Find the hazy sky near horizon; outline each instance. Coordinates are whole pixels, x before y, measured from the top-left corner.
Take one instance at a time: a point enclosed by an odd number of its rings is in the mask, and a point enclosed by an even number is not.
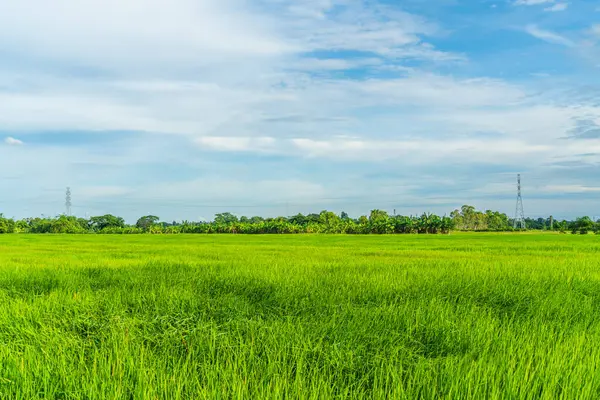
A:
[[[149,212],[165,219],[211,219],[216,212],[230,211],[240,215],[279,215],[328,209],[356,216],[377,208],[409,215],[426,211],[445,214],[465,203],[514,214],[517,172],[523,175],[525,215],[567,217],[584,214],[600,216],[600,0],[546,0],[218,0],[23,0],[0,2],[0,213],[10,216],[56,215],[64,211],[64,187],[71,186],[75,215],[119,214],[130,221]]]

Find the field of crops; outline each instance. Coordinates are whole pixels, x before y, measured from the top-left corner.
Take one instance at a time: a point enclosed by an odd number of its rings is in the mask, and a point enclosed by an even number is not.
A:
[[[600,398],[600,237],[551,234],[455,234],[447,236],[235,236],[192,236],[0,235],[0,398],[13,399],[155,399],[408,398]]]

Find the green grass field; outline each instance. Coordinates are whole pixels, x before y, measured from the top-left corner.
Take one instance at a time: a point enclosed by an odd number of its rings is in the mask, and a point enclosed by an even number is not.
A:
[[[544,234],[457,234],[446,236],[201,236],[68,236],[0,235],[0,399],[189,399],[374,398],[379,399],[600,398],[600,237]]]

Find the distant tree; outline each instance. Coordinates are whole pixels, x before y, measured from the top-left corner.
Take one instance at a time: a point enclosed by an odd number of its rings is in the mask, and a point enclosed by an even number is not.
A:
[[[486,221],[487,229],[493,231],[502,231],[506,230],[510,228],[509,223],[509,219],[507,215],[496,211],[487,210],[485,214],[486,216]]]
[[[144,216],[138,219],[136,223],[136,227],[145,231],[147,231],[154,225],[159,221],[159,217],[152,215],[147,215],[149,216]]]
[[[382,234],[393,233],[395,226],[394,222],[389,216],[387,212],[379,209],[375,209],[371,211],[368,221],[371,233]]]
[[[107,228],[125,228],[125,222],[123,218],[115,216],[110,214],[107,214],[102,216],[91,217],[89,221],[90,228],[95,231],[101,231]]]
[[[462,230],[466,229],[465,223],[464,219],[460,210],[455,210],[450,213],[450,217],[452,220],[454,225],[458,230]]]
[[[54,234],[65,233],[72,234],[79,233],[83,233],[86,231],[79,223],[76,217],[62,215],[57,218],[50,221],[50,227],[48,233],[56,233]]]
[[[88,231],[90,228],[90,222],[88,219],[82,218],[77,218],[76,220],[78,224],[83,230]]]
[[[487,222],[485,214],[479,211],[475,211],[473,214],[473,222],[472,229],[476,231],[484,231],[488,230]]]
[[[0,234],[14,233],[15,229],[15,223],[13,219],[9,219],[4,217],[0,212]]]
[[[525,222],[527,229],[538,230],[544,230],[546,226],[544,218],[539,218],[535,219],[531,218],[525,218]]]
[[[320,216],[319,214],[311,213],[306,216],[307,222],[308,223],[318,223],[320,218]]]
[[[476,212],[475,207],[468,205],[463,205],[461,208],[461,212],[460,212],[462,216],[464,225],[464,229],[475,229],[476,223],[475,219],[476,217]]]
[[[324,210],[319,215],[319,224],[323,226],[324,232],[329,233],[337,233],[341,224],[341,218],[333,212]]]
[[[219,213],[215,215],[215,217],[214,222],[218,224],[227,225],[228,225],[239,222],[239,218],[229,212],[225,212],[223,213]]]
[[[290,222],[292,224],[300,226],[305,226],[308,222],[308,218],[302,214],[300,213],[298,213],[298,214],[288,218],[288,222]]]
[[[581,217],[576,219],[576,221],[572,222],[571,225],[571,230],[573,234],[577,233],[578,232],[581,234],[586,234],[589,232],[594,230],[595,226],[594,222],[593,221],[590,217],[586,216],[585,217]]]
[[[249,222],[253,224],[257,224],[265,221],[264,220],[262,217],[258,216],[252,216],[254,217],[250,218]]]
[[[28,225],[26,221],[27,220],[17,220],[19,221],[15,221],[15,228],[14,232],[17,233],[24,233],[28,231]]]
[[[448,234],[453,228],[454,230],[454,222],[451,217],[445,216],[441,218],[441,232],[444,234]]]
[[[323,224],[330,225],[339,222],[340,218],[341,217],[337,216],[334,212],[323,210],[319,215],[319,222]]]
[[[368,219],[365,215],[361,216],[357,219],[357,223],[361,225],[368,225],[369,223],[369,217]]]
[[[565,220],[560,220],[562,221],[557,221],[554,223],[555,229],[562,233],[566,233],[570,223],[569,222]]]

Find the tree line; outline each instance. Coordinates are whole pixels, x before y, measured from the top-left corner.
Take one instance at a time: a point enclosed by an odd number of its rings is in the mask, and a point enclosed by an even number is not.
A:
[[[417,216],[390,215],[385,211],[376,209],[358,218],[351,218],[345,211],[339,215],[330,211],[305,215],[299,214],[288,217],[262,218],[258,216],[250,217],[239,217],[228,212],[216,214],[213,221],[205,222],[182,221],[178,222],[161,222],[159,217],[151,215],[140,217],[134,225],[126,224],[124,219],[110,214],[88,218],[60,215],[56,217],[28,218],[17,220],[7,218],[0,214],[0,233],[55,233],[84,234],[88,233],[107,234],[172,234],[189,233],[274,234],[319,233],[350,234],[447,234],[453,231],[513,231],[514,221],[504,213],[488,210],[482,212],[469,205],[464,205],[459,209],[452,211],[448,217],[427,213]],[[549,218],[526,219],[526,228],[532,230],[549,230],[585,234],[592,232],[600,233],[600,220],[595,222],[590,217],[582,217],[572,221],[563,220],[558,221]]]

